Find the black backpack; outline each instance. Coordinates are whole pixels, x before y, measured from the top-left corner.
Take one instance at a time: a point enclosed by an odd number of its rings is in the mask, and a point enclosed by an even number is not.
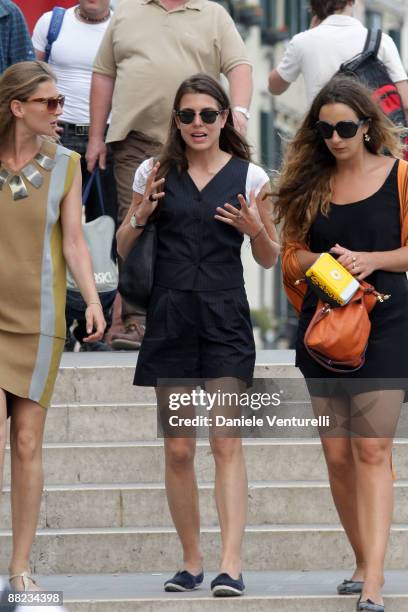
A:
[[[389,119],[396,125],[406,126],[405,117],[401,97],[384,64],[378,57],[378,53],[381,43],[382,31],[379,29],[369,29],[363,51],[353,58],[342,64],[338,73],[353,76],[365,84],[372,92],[373,99],[377,102]]]

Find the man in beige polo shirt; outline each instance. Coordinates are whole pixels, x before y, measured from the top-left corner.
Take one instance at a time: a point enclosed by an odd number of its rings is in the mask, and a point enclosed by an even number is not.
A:
[[[113,16],[95,60],[91,92],[91,122],[87,154],[88,170],[92,170],[97,163],[104,169],[106,157],[106,143],[111,143],[118,194],[119,222],[123,220],[131,203],[133,178],[138,165],[145,159],[157,153],[166,137],[175,93],[180,83],[194,73],[203,72],[218,78],[222,72],[228,79],[235,123],[238,130],[245,134],[249,114],[248,110],[252,92],[252,71],[243,42],[232,19],[220,4],[207,0],[121,0]],[[126,332],[112,335],[112,347],[134,349],[139,347],[143,331],[140,325],[140,317],[124,302],[121,313]],[[111,121],[105,144],[104,135],[107,118],[112,110]]]

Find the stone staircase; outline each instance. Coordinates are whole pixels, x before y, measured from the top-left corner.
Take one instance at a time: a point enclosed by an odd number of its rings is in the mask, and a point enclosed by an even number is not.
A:
[[[349,574],[352,563],[350,548],[340,526],[331,500],[320,443],[316,438],[288,439],[254,439],[245,441],[249,482],[249,518],[244,545],[244,563],[247,594],[243,598],[219,601],[209,596],[209,581],[216,571],[220,552],[220,538],[212,489],[214,466],[208,442],[199,440],[196,464],[200,488],[203,549],[207,574],[204,587],[191,594],[164,594],[162,582],[180,566],[180,548],[168,511],[163,482],[163,442],[156,439],[156,415],[153,390],[131,387],[135,356],[131,354],[98,355],[65,355],[47,421],[44,457],[46,481],[38,534],[32,554],[33,567],[45,587],[64,591],[66,607],[73,612],[127,612],[233,610],[292,612],[350,612],[355,609],[355,599],[335,596],[335,585]],[[399,479],[396,485],[396,505],[387,566],[387,612],[408,612],[408,440],[402,437],[396,441],[394,457]],[[282,378],[299,376],[290,353],[277,351],[259,355],[256,376]],[[10,467],[7,457],[0,537],[0,573],[6,573],[11,541],[9,502]]]

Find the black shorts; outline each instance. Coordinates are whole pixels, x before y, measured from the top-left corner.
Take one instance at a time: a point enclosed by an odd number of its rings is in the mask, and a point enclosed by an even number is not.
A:
[[[225,290],[200,292],[192,291],[184,291],[155,286],[152,295],[147,315],[146,330],[138,358],[134,380],[134,385],[145,386],[157,386],[160,379],[209,379],[223,377],[234,377],[244,380],[248,386],[252,385],[255,362],[255,347],[248,303],[244,287]]]

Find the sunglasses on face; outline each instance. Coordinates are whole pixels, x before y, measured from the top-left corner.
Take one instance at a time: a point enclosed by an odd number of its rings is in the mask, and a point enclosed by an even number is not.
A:
[[[51,113],[56,111],[59,105],[62,109],[65,102],[65,96],[59,95],[55,97],[41,98],[30,99],[25,102],[37,102],[45,104],[47,108],[47,111]]]
[[[341,121],[334,125],[324,121],[320,121],[316,122],[315,127],[316,130],[320,135],[323,139],[331,139],[333,135],[334,131],[336,131],[339,137],[344,139],[353,138],[356,134],[358,130],[368,119],[362,119],[357,122],[349,121]]]
[[[213,124],[216,120],[218,116],[222,114],[223,110],[205,109],[197,113],[200,117],[203,122],[207,124]],[[196,112],[192,110],[180,110],[175,112],[176,116],[178,117],[181,123],[186,124],[190,124],[195,120]]]

